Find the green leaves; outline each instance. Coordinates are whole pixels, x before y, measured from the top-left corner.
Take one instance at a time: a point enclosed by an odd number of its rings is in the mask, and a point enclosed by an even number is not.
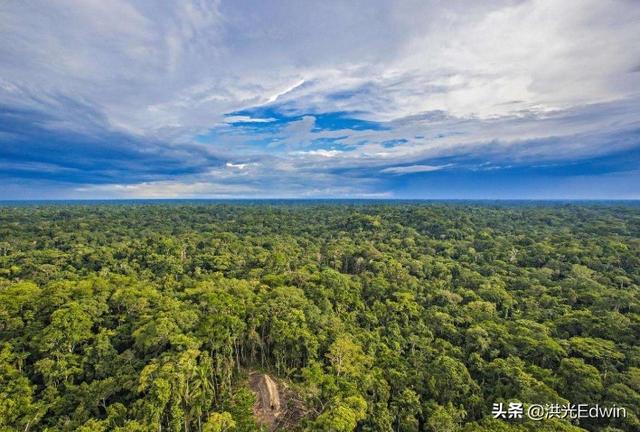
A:
[[[516,400],[526,403],[590,402],[627,407],[629,415],[624,421],[583,420],[580,426],[588,430],[635,430],[639,427],[640,361],[640,212],[630,207],[584,206],[378,205],[279,206],[215,205],[0,208],[0,430],[56,431],[254,431],[260,428],[253,413],[254,394],[245,386],[248,370],[271,374],[293,397],[282,420],[288,430],[347,431],[508,431],[581,430],[565,421],[509,422],[489,418],[492,402]]]
[[[9,430],[12,428],[18,428],[21,430],[26,430],[37,425],[46,411],[45,406],[36,400],[34,396],[35,385],[32,384],[27,376],[19,369],[15,366],[20,364],[19,357],[14,354],[8,344],[3,344],[0,348],[0,430]]]
[[[585,363],[584,360],[577,358],[566,358],[561,361],[558,371],[559,375],[562,379],[563,392],[567,397],[571,401],[597,402],[598,396],[602,393],[603,387],[601,377],[599,371],[595,367]]]
[[[364,419],[367,407],[367,402],[360,396],[350,396],[343,399],[339,398],[334,399],[327,411],[321,414],[312,424],[309,429],[310,431],[350,432],[354,430],[360,420]]]
[[[358,379],[367,372],[372,363],[372,359],[364,354],[362,348],[347,335],[341,335],[331,344],[327,353],[326,357],[338,377],[345,375],[354,379]]]
[[[612,366],[625,359],[624,354],[619,351],[613,341],[598,338],[580,337],[573,337],[569,339],[569,348],[570,352],[585,359],[586,360],[602,367]]]
[[[230,413],[226,412],[220,413],[212,412],[203,427],[203,432],[225,432],[235,430],[236,423]]]

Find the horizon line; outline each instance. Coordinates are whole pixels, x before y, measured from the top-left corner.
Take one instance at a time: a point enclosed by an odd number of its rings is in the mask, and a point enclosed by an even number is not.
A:
[[[551,202],[640,202],[640,198],[400,198],[386,197],[382,198],[346,197],[320,197],[316,198],[288,197],[228,197],[226,198],[67,198],[41,198],[29,199],[31,198],[0,199],[0,203],[26,202],[57,202],[61,203],[68,202],[116,202],[120,201],[124,202],[131,201],[479,201],[504,201]]]

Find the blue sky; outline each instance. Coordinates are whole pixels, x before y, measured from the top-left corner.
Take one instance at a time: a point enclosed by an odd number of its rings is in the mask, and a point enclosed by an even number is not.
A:
[[[622,0],[353,1],[180,1],[0,1],[0,199],[167,198],[405,198],[640,199],[640,1]]]

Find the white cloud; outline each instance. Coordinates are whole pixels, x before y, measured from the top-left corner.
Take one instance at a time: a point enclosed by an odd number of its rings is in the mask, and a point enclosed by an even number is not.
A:
[[[267,123],[275,121],[277,119],[271,118],[257,118],[246,116],[228,116],[224,118],[226,123]]]
[[[259,163],[237,163],[227,162],[225,166],[228,168],[234,169],[243,170],[249,167],[259,166]]]
[[[145,182],[134,184],[116,184],[90,185],[76,188],[76,191],[83,195],[94,196],[99,196],[105,198],[186,198],[205,197],[212,198],[255,194],[258,190],[246,185],[216,183],[209,181],[203,182],[157,181],[155,182]]]
[[[425,172],[429,172],[438,171],[451,166],[451,164],[444,165],[418,165],[400,166],[396,166],[383,169],[381,172],[385,173],[398,174],[409,174]]]
[[[290,102],[299,112],[353,110],[371,119],[390,120],[433,110],[443,110],[453,115],[487,117],[509,115],[523,109],[541,111],[621,98],[636,92],[638,76],[628,72],[637,66],[640,7],[637,2],[621,0],[544,0],[484,2],[473,7],[437,2],[371,2],[331,3],[309,7],[259,4],[250,6],[241,2],[189,1],[168,4],[86,1],[69,1],[44,3],[4,2],[0,7],[0,52],[3,58],[0,73],[5,82],[0,101],[46,107],[48,95],[59,95],[79,100],[103,112],[109,125],[142,134],[179,135],[215,126],[230,111],[277,101]],[[338,91],[354,93],[340,100],[327,98]]]
[[[188,0],[179,2],[63,0],[54,2],[0,1],[0,106],[46,113],[39,126],[94,136],[106,131],[120,131],[154,143],[180,166],[206,165],[201,159],[235,161],[174,183],[141,183],[129,190],[145,194],[179,191],[186,193],[217,193],[215,187],[241,177],[251,192],[276,183],[275,175],[292,182],[291,191],[327,190],[351,181],[364,193],[373,193],[375,180],[357,182],[330,172],[370,168],[377,173],[405,174],[439,169],[447,165],[429,165],[430,158],[476,153],[480,157],[501,156],[512,159],[578,158],[623,150],[631,145],[627,140],[606,138],[638,128],[640,35],[640,3],[634,0],[490,0],[481,2],[395,1],[259,2]],[[361,119],[384,123],[385,128],[328,130],[319,127],[321,114],[341,111]],[[259,129],[277,122],[277,111],[296,119],[266,132]],[[263,115],[230,114],[256,107],[274,108]],[[1,142],[13,140],[13,132],[0,131]],[[233,123],[252,123],[246,132]],[[327,148],[317,148],[316,141],[325,139]],[[531,145],[549,138],[551,143]],[[214,130],[210,141],[203,137]]]
[[[315,116],[303,116],[301,119],[289,122],[282,129],[274,141],[268,145],[272,148],[283,147],[294,148],[308,146],[316,136],[312,132],[315,126]]]
[[[340,155],[344,153],[343,151],[333,149],[329,150],[325,149],[318,149],[314,150],[294,152],[294,154],[299,155],[318,156],[326,158],[332,158]]]

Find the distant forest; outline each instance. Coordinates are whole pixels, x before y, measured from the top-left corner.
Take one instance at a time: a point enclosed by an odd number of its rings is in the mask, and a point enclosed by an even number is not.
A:
[[[265,430],[429,432],[640,431],[640,206],[578,204],[497,206],[468,203],[330,204],[131,204],[123,205],[53,205],[0,207],[0,431],[132,431],[237,432]],[[555,405],[582,404],[625,407],[626,418],[596,419],[555,416],[541,420],[497,417],[494,405],[511,403]],[[249,385],[251,373],[269,374],[290,396],[283,407],[283,420],[274,427],[262,424],[255,413],[256,395]]]

